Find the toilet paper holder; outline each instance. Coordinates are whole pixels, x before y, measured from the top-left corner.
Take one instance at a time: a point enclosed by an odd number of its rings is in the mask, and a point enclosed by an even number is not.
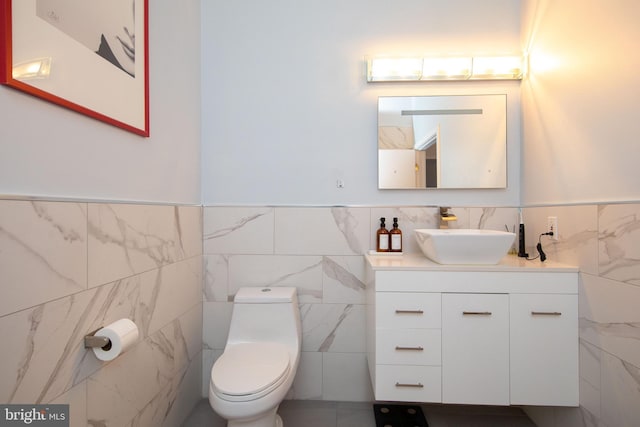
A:
[[[111,347],[111,341],[108,337],[100,336],[96,336],[95,333],[103,328],[99,328],[84,337],[84,348],[88,349],[91,348],[101,348],[107,352]]]

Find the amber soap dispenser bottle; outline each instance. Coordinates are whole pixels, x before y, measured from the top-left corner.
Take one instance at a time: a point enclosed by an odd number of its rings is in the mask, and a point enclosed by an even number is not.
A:
[[[402,231],[398,227],[398,218],[393,218],[393,227],[390,233],[390,252],[402,252]]]
[[[385,219],[383,216],[380,220],[380,227],[377,231],[376,236],[376,252],[389,252],[390,246],[390,235],[389,231],[385,228]]]

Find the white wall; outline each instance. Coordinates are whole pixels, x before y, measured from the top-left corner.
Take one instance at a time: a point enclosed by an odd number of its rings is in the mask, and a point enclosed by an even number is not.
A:
[[[617,0],[609,2],[589,1],[570,1],[556,2],[542,0],[526,2],[528,28],[524,33],[530,40],[530,75],[522,85],[523,108],[523,167],[522,198],[523,204],[542,204],[640,200],[640,169],[638,165],[640,146],[638,139],[640,132],[640,87],[637,74],[640,67],[640,57],[637,53],[640,36],[640,2],[633,0]]]
[[[200,0],[177,1],[153,0],[149,2],[150,90],[151,138],[143,138],[4,86],[0,88],[0,195],[55,197],[82,199],[124,200],[199,204],[200,106],[199,64],[200,60]]]
[[[640,13],[640,3],[635,0],[615,0],[607,2],[571,0],[560,1],[541,0],[524,2],[525,40],[530,37],[530,76],[523,84],[523,157],[522,198],[527,229],[532,231],[527,245],[533,249],[536,230],[545,230],[548,216],[558,217],[559,241],[542,240],[548,258],[580,267],[581,277],[579,293],[580,339],[580,408],[526,408],[527,412],[539,427],[636,426],[640,417],[640,351],[636,326],[640,320],[638,309],[640,302],[640,264],[637,252],[640,245],[640,207],[639,130],[640,85],[636,75],[640,62],[637,52],[640,29],[636,24]]]
[[[364,0],[312,2],[279,0],[270,2],[212,1],[202,3],[202,86],[203,108],[202,199],[204,204],[311,205],[410,204],[519,205],[520,139],[520,84],[516,82],[460,83],[366,84],[364,56],[376,54],[513,52],[520,50],[520,0],[460,0],[444,2],[417,0],[398,2]],[[383,95],[474,94],[479,93],[508,93],[508,190],[464,191],[428,190],[422,191],[378,190],[376,141],[377,97]],[[336,179],[342,179],[346,186],[340,190],[336,187]]]

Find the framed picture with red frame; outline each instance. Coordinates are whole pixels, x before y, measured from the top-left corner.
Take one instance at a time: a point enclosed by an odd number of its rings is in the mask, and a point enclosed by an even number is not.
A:
[[[142,136],[149,136],[149,72],[148,49],[148,0],[0,0],[0,24],[3,38],[0,47],[0,83]]]

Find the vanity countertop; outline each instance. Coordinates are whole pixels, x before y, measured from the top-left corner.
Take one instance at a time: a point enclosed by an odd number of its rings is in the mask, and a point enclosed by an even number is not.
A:
[[[369,254],[365,255],[368,263],[374,271],[412,270],[421,271],[486,271],[490,272],[509,271],[546,272],[577,272],[578,268],[574,266],[559,263],[549,260],[541,263],[539,259],[533,260],[529,260],[513,255],[506,255],[498,264],[492,265],[445,265],[436,263],[430,260],[421,254],[406,253],[401,255]]]

